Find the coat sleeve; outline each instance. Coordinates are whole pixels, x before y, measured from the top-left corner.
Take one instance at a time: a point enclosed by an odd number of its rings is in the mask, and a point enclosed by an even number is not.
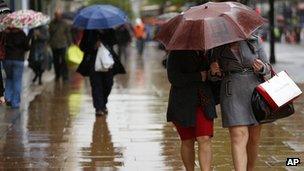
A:
[[[169,81],[173,86],[184,87],[192,83],[197,83],[202,81],[202,78],[200,72],[186,73],[183,72],[181,68],[181,67],[183,64],[183,60],[189,58],[187,59],[191,59],[194,54],[190,53],[184,53],[176,51],[174,52],[175,51],[171,52],[170,53],[168,58],[167,67],[167,72]]]
[[[264,49],[261,43],[260,38],[258,41],[258,47],[257,51],[258,57],[265,65],[260,73],[260,74],[265,75],[270,74],[270,70],[271,66],[270,65],[269,58],[268,58]]]
[[[71,45],[73,41],[72,40],[71,30],[70,26],[68,26],[65,22],[65,32],[67,40],[68,47],[70,45]]]

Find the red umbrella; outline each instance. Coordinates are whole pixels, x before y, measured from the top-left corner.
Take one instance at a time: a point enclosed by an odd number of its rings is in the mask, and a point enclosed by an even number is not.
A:
[[[235,2],[222,2],[218,3],[210,2],[205,4],[191,8],[182,14],[177,16],[170,20],[162,26],[156,38],[158,40],[164,44],[167,50],[206,50],[225,44],[243,40],[249,38],[254,31],[255,31],[267,21],[259,15],[252,9],[242,4]]]

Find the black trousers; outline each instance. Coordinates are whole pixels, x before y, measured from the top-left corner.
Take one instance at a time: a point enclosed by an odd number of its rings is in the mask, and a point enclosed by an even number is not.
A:
[[[110,94],[113,84],[113,75],[112,71],[108,71],[110,72],[93,72],[90,76],[90,81],[92,90],[93,104],[95,109],[98,110],[102,110],[106,108],[106,105],[108,101],[108,97]]]
[[[59,80],[62,76],[63,80],[68,80],[68,70],[66,60],[65,61],[66,48],[60,48],[58,49],[52,49],[53,55],[53,59],[55,72],[56,80]]]

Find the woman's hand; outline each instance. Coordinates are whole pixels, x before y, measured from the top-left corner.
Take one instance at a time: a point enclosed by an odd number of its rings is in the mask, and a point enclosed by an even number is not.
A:
[[[254,61],[252,65],[253,68],[255,73],[261,72],[265,66],[265,65],[262,61],[258,59],[254,59]]]
[[[5,100],[3,96],[1,97],[0,98],[0,104],[4,104],[5,102]]]
[[[219,62],[212,62],[210,66],[211,75],[213,76],[217,76],[221,77],[222,75],[220,67],[218,63]]]

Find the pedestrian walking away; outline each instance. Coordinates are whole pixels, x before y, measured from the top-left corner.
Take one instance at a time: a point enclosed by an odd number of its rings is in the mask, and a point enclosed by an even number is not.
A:
[[[222,121],[223,127],[228,128],[230,133],[232,153],[235,170],[244,170],[253,171],[258,152],[258,146],[260,137],[261,127],[256,120],[251,106],[251,98],[254,88],[261,83],[260,77],[270,73],[269,61],[258,37],[253,35],[251,39],[250,39],[229,44],[218,47],[213,50],[213,68],[217,68],[215,72],[220,76],[223,75],[220,96],[220,100],[222,115]]]
[[[81,50],[84,52],[84,57],[83,61],[88,60],[89,63],[90,64],[83,69],[89,69],[88,73],[89,74],[85,76],[89,76],[92,90],[93,104],[94,107],[96,111],[96,116],[99,116],[107,114],[107,109],[106,105],[108,101],[108,97],[111,91],[113,84],[113,73],[112,69],[107,70],[109,71],[99,72],[95,71],[95,64],[97,52],[100,45],[103,41],[104,46],[106,46],[105,41],[106,40],[102,40],[103,38],[101,34],[98,30],[85,30],[80,45]],[[82,65],[80,64],[78,70],[81,70]]]
[[[181,153],[182,159],[187,171],[194,171],[195,152],[194,147],[195,141],[197,141],[199,148],[198,152],[200,167],[201,169],[206,171],[211,170],[212,152],[211,147],[211,137],[213,137],[213,120],[216,116],[215,101],[210,85],[207,79],[207,76],[209,68],[207,58],[202,57],[204,53],[197,51],[171,51],[168,58],[167,66],[168,78],[171,84],[167,115],[167,119],[169,122],[173,122],[181,138]]]
[[[14,28],[10,28],[6,30],[5,48],[6,56],[4,62],[3,62],[6,75],[5,88],[5,98],[7,102],[7,104],[13,108],[18,108],[20,107],[21,95],[22,81],[24,65],[25,52],[30,49],[29,48],[29,42],[27,37],[24,32],[20,29]]]
[[[0,34],[0,104],[1,104],[5,103],[4,92],[4,87],[2,73],[2,62],[5,58],[5,36],[4,32],[1,31]],[[6,14],[10,13],[10,10],[7,5],[3,0],[1,0],[0,3],[0,19],[6,15]]]
[[[142,56],[144,51],[145,46],[145,42],[146,36],[145,26],[141,19],[137,18],[139,19],[136,19],[136,25],[134,27],[134,34],[136,38],[136,42],[137,52],[139,56]]]
[[[33,70],[35,74],[35,75],[32,81],[34,83],[38,80],[40,86],[42,83],[42,75],[44,71],[48,66],[48,61],[51,59],[48,59],[47,42],[49,39],[49,35],[48,30],[46,26],[41,26],[39,27],[31,30],[29,34],[29,37],[31,41],[30,51],[29,58],[29,65]]]
[[[61,78],[65,81],[69,80],[68,79],[68,72],[67,63],[65,59],[66,51],[67,47],[71,44],[72,40],[71,38],[70,29],[66,22],[62,19],[62,15],[61,11],[56,11],[54,20],[50,23],[49,27],[50,39],[50,45],[52,49],[53,53],[53,58],[55,73],[55,79],[57,82]]]

